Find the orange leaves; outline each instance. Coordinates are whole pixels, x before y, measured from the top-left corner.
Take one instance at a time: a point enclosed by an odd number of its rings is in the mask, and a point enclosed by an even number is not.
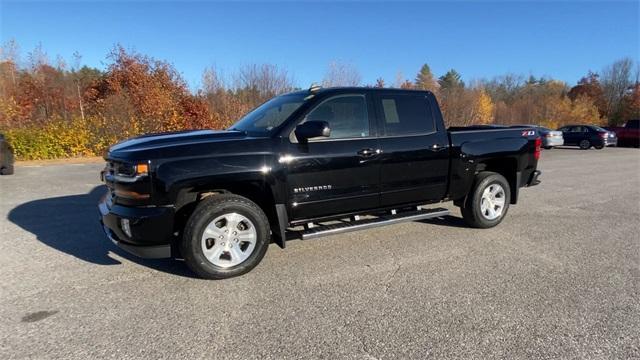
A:
[[[133,116],[141,121],[143,128],[149,131],[165,131],[181,129],[191,127],[203,127],[209,122],[210,116],[204,101],[190,93],[185,83],[174,68],[170,64],[152,59],[143,55],[132,53],[127,53],[122,47],[118,47],[109,55],[113,62],[98,86],[97,99],[108,99],[112,97],[119,97],[122,101],[126,101],[127,114],[107,114],[108,108],[98,109],[99,113],[104,116],[110,115],[119,118]]]

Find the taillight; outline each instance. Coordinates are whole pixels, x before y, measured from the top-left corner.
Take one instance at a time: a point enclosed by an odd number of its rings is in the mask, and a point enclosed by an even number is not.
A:
[[[534,157],[537,161],[540,158],[541,152],[542,139],[539,137],[538,136],[535,140],[535,144]]]

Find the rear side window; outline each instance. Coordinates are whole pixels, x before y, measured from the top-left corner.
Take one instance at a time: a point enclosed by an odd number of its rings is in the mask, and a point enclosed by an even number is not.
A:
[[[385,133],[388,136],[430,133],[435,131],[435,124],[433,115],[427,98],[423,95],[381,95],[379,104]]]

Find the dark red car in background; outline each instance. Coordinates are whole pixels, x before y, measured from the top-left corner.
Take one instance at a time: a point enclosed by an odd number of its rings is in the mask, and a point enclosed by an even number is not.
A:
[[[607,130],[615,132],[617,136],[618,140],[618,146],[627,146],[640,147],[640,119],[628,120],[623,127],[606,127]]]

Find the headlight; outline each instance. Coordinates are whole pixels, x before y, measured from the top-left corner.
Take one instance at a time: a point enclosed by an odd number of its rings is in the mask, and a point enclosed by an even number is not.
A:
[[[149,166],[148,162],[142,162],[133,164],[114,161],[109,161],[103,172],[105,180],[128,183],[136,181],[141,178],[149,175]]]

